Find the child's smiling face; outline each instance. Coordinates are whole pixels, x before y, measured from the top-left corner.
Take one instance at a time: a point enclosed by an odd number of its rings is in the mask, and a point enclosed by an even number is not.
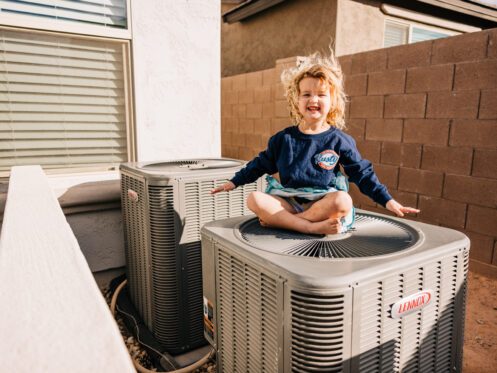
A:
[[[300,93],[299,94],[298,107],[301,114],[306,125],[312,126],[318,124],[323,124],[326,122],[326,118],[331,108],[331,104],[330,89],[327,83],[322,80],[322,79],[310,77],[305,77],[300,81],[299,86]]]

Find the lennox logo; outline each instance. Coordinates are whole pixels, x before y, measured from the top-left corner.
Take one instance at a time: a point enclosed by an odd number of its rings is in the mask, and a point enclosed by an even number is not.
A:
[[[138,201],[138,195],[134,190],[128,189],[128,197],[132,200],[136,202]]]
[[[400,318],[416,311],[427,305],[430,301],[433,295],[433,290],[423,290],[402,299],[395,303],[392,307],[391,314],[392,318]]]

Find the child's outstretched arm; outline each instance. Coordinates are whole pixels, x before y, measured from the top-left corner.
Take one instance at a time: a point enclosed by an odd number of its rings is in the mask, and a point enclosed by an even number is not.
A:
[[[267,149],[259,153],[259,155],[246,164],[244,168],[240,169],[231,180],[219,187],[212,189],[210,193],[213,194],[223,191],[230,191],[239,186],[253,182],[265,174],[273,174],[277,172],[277,169],[275,159],[275,153],[280,147],[278,143],[276,143],[276,135],[269,139]]]
[[[229,181],[227,182],[221,186],[211,190],[210,193],[213,194],[223,191],[229,191],[235,189],[235,186],[233,182]]]
[[[411,213],[418,213],[421,211],[420,210],[410,207],[405,207],[396,201],[392,199],[386,203],[386,208],[401,217],[403,217],[405,213],[406,214]]]

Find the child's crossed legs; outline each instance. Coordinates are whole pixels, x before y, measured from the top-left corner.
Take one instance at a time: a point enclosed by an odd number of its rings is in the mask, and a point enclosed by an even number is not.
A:
[[[247,200],[247,207],[259,217],[262,225],[282,228],[294,230],[304,233],[319,234],[335,234],[339,232],[340,228],[340,218],[346,215],[352,208],[352,200],[346,192],[339,191],[330,193],[314,203],[304,212],[298,213],[295,209],[288,201],[281,197],[257,191],[250,194]]]

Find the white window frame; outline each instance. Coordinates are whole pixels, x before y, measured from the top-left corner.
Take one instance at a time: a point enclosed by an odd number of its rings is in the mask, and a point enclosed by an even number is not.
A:
[[[112,41],[121,44],[125,61],[123,68],[124,81],[125,85],[124,90],[126,105],[125,103],[127,152],[127,162],[135,162],[137,157],[136,146],[136,127],[134,121],[134,102],[132,85],[131,62],[131,47],[130,40],[126,40],[119,38],[114,38],[98,37],[86,34],[76,34],[70,33],[72,38],[78,38],[87,40]],[[106,171],[114,171],[118,170],[119,164],[115,164],[109,163],[108,165],[96,166],[79,166],[59,168],[48,168],[43,171],[48,175],[71,174],[78,173],[92,173]],[[51,31],[13,27],[0,24],[0,29],[21,32],[28,32],[36,34],[46,34],[54,36],[58,36],[67,37],[66,33]],[[0,183],[8,182],[10,175],[10,170],[8,171],[0,171]]]
[[[481,31],[481,28],[447,20],[435,17],[425,14],[408,10],[388,4],[381,4],[381,11],[388,17],[393,20],[407,22],[411,21],[412,22],[422,26],[433,26],[440,31],[455,31],[456,34]]]
[[[438,27],[416,22],[399,19],[391,17],[385,17],[384,23],[383,44],[384,45],[387,24],[393,24],[401,26],[408,26],[408,37],[407,44],[412,43],[412,35],[414,27],[431,31],[443,33],[449,36],[453,36],[461,34],[461,32],[456,31]]]
[[[92,25],[70,21],[51,19],[46,19],[42,17],[34,17],[25,15],[9,14],[0,12],[0,25],[23,28],[58,32],[65,33],[103,37],[108,38],[126,39],[131,40],[131,17],[130,4],[131,0],[126,0],[127,22],[127,29],[114,28],[97,25]]]

